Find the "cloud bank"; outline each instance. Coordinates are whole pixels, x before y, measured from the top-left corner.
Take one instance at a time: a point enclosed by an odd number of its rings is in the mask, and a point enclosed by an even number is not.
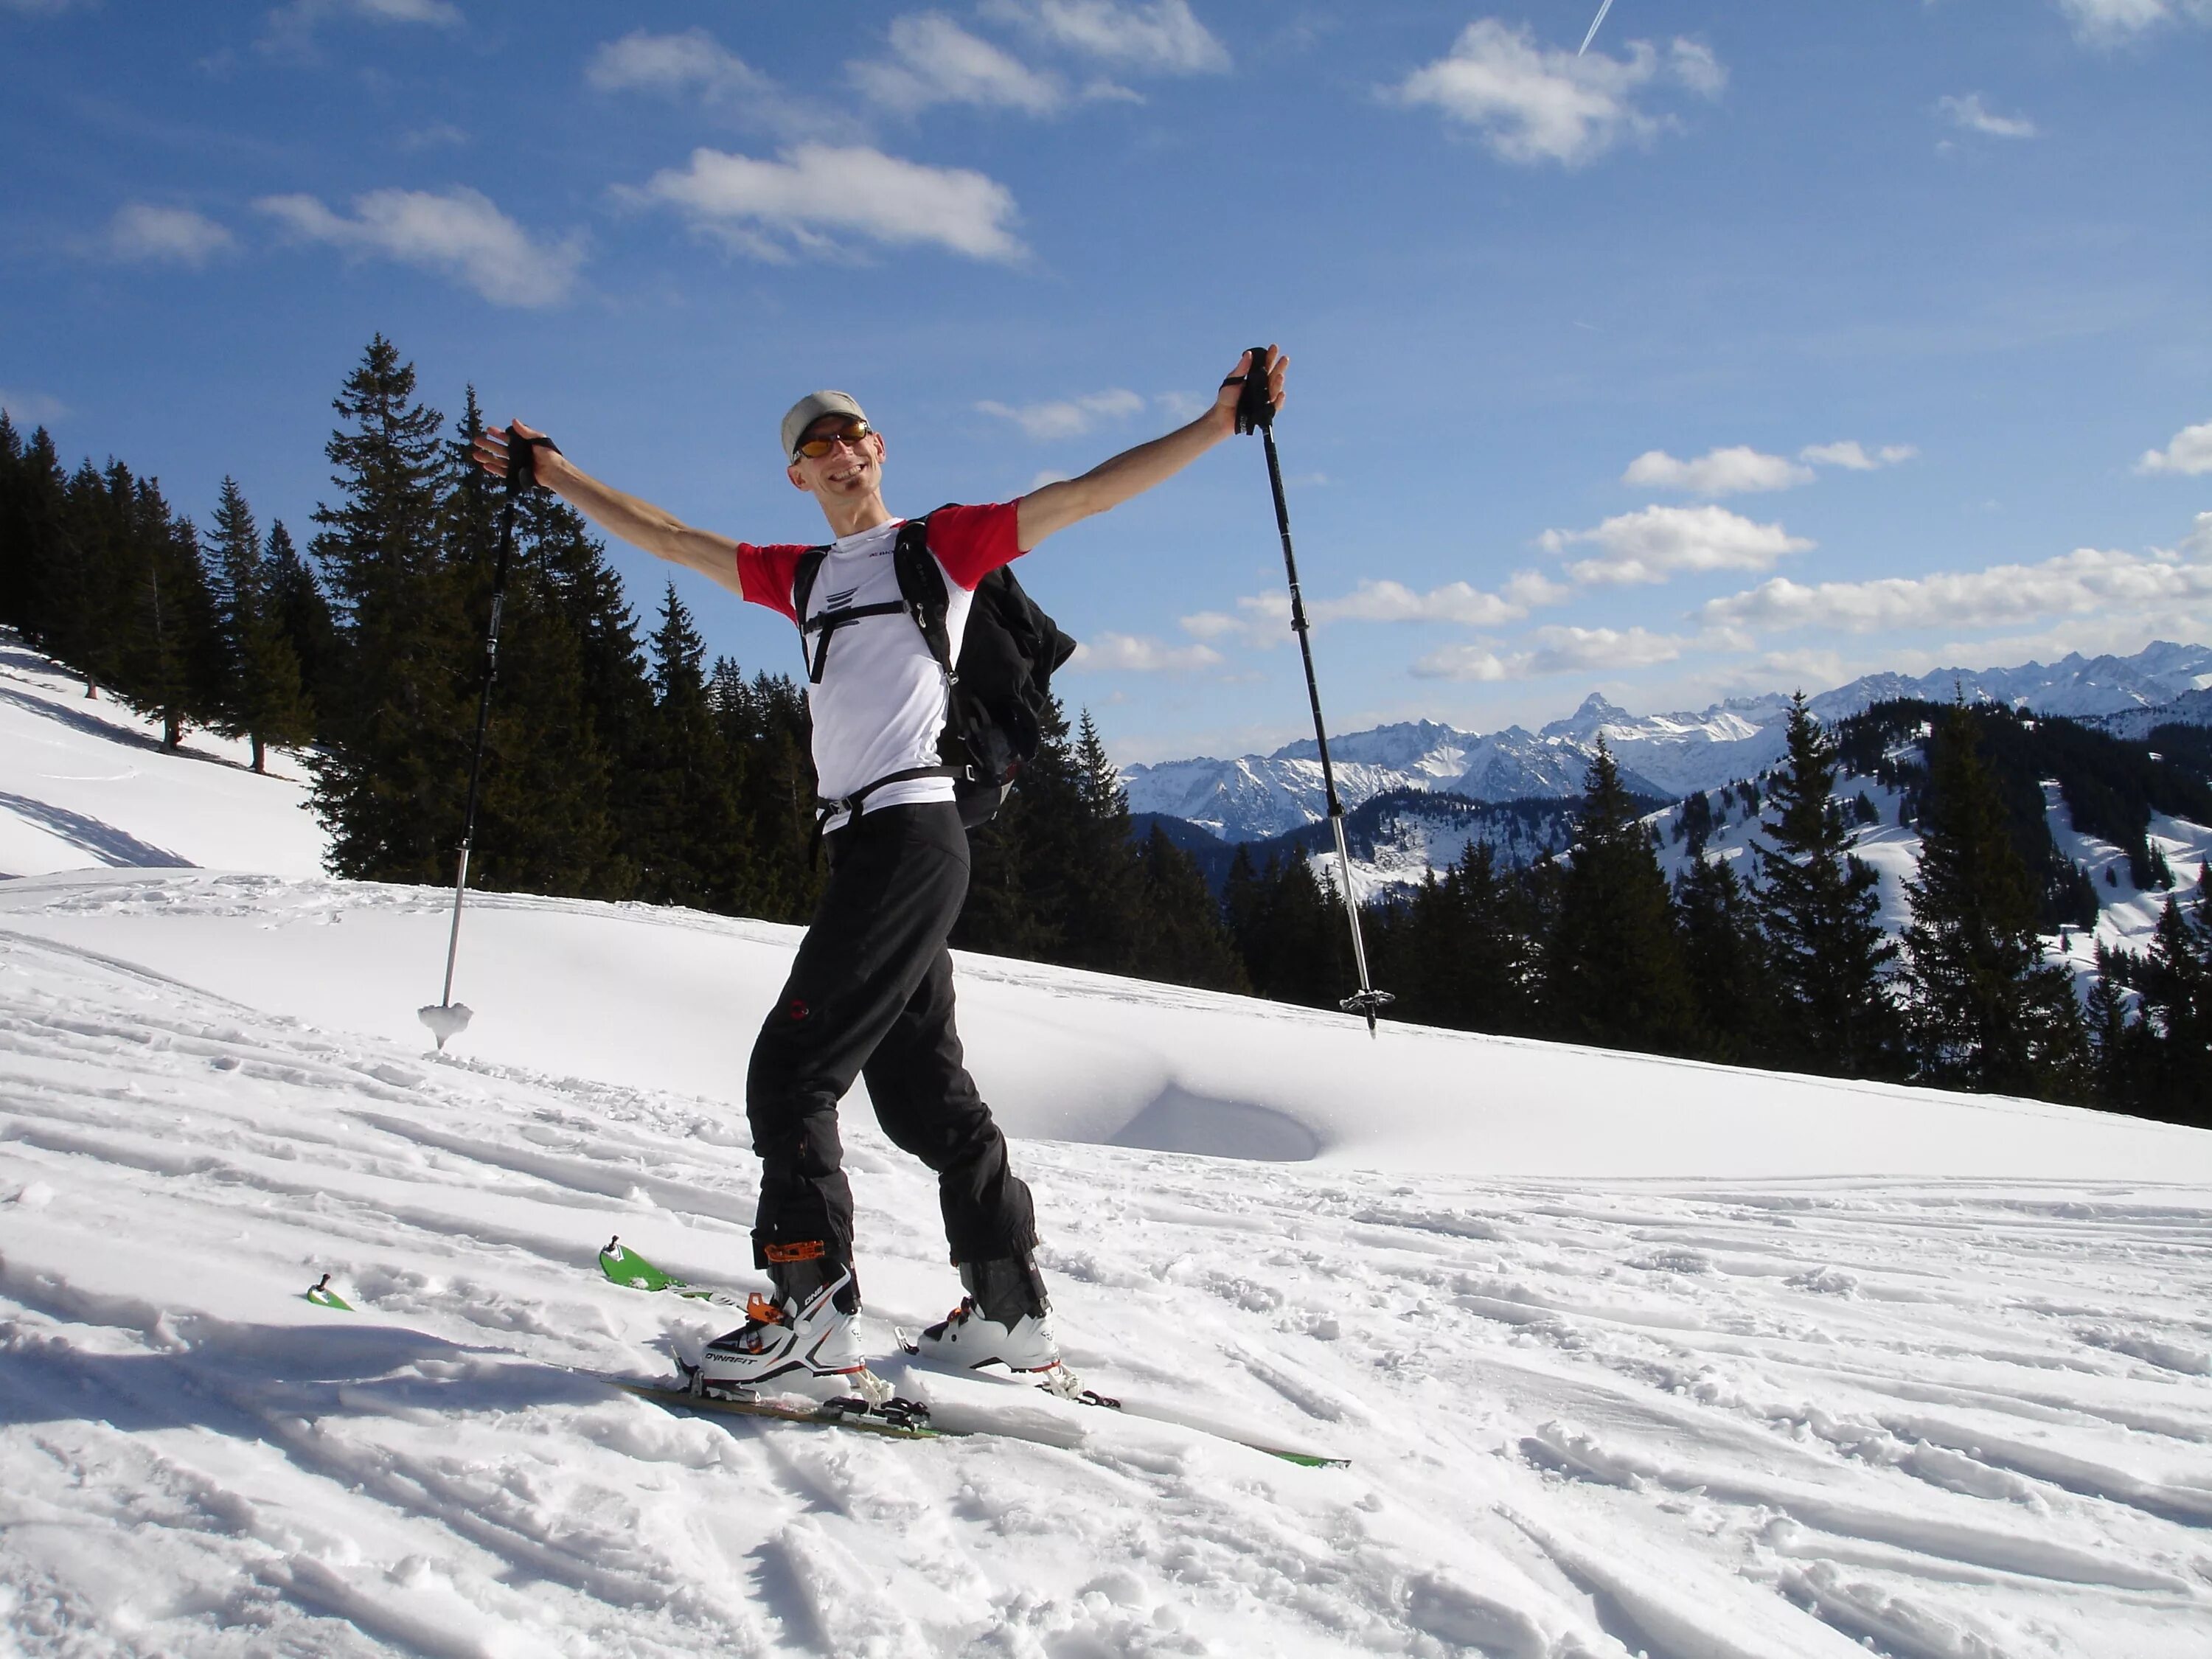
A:
[[[445,194],[392,189],[375,191],[354,199],[352,219],[334,213],[313,195],[293,194],[262,198],[253,204],[303,240],[331,245],[357,257],[380,257],[458,278],[494,303],[526,307],[551,306],[568,297],[584,253],[581,240],[574,236],[555,244],[536,240],[479,191],[459,186]]]
[[[855,235],[890,246],[933,245],[971,258],[1012,263],[1027,252],[1011,228],[1017,216],[1013,197],[1005,186],[974,170],[934,167],[891,156],[869,147],[805,143],[784,150],[775,161],[702,148],[694,150],[689,168],[663,170],[630,197],[673,208],[698,228],[756,257],[782,262],[798,253],[837,255],[845,252],[836,237]]]
[[[1522,166],[1553,161],[1571,168],[1589,164],[1625,142],[1649,143],[1671,122],[1639,106],[1639,97],[1655,86],[1674,86],[1703,99],[1717,98],[1726,85],[1726,72],[1708,48],[1684,39],[1674,40],[1663,56],[1647,42],[1632,42],[1624,58],[1539,46],[1529,27],[1486,17],[1467,27],[1447,56],[1413,71],[1394,91],[1402,103],[1435,107],[1448,118],[1474,129],[1494,155]]]

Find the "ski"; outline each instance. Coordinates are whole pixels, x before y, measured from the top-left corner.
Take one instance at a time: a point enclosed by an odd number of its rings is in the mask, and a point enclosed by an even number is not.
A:
[[[904,1438],[958,1437],[985,1433],[1060,1446],[1079,1443],[1082,1437],[1030,1413],[1018,1419],[997,1410],[974,1416],[969,1407],[947,1407],[931,1420],[927,1406],[914,1407],[926,1431],[911,1433],[849,1412],[776,1405],[769,1401],[743,1401],[693,1394],[687,1382],[673,1385],[608,1377],[616,1386],[670,1407],[856,1428]],[[981,1373],[932,1365],[920,1355],[916,1335],[904,1327],[892,1328],[901,1351],[918,1365],[946,1376],[975,1376],[979,1382],[1024,1388],[1030,1395],[1172,1425],[1238,1445],[1304,1468],[1348,1468],[1349,1459],[1252,1437],[1231,1427],[1141,1401],[1125,1401],[1086,1389],[1067,1393],[1009,1374]],[[622,1243],[617,1235],[598,1255],[601,1272],[608,1281],[620,1286],[733,1307],[742,1306],[742,1299],[726,1290],[696,1285],[660,1268]]]
[[[664,1272],[641,1255],[623,1245],[617,1235],[600,1250],[598,1259],[601,1273],[609,1281],[623,1287],[668,1294],[719,1305],[743,1308],[743,1299],[725,1290],[694,1285],[681,1278]]]
[[[854,1430],[900,1440],[925,1440],[953,1437],[930,1424],[927,1407],[912,1401],[896,1400],[874,1407],[857,1398],[815,1404],[770,1398],[744,1400],[696,1391],[688,1379],[677,1384],[609,1376],[602,1379],[623,1391],[672,1411],[766,1419],[777,1421]]]
[[[1018,1373],[983,1371],[935,1364],[921,1353],[916,1334],[904,1327],[893,1328],[900,1348],[917,1365],[947,1375],[1022,1386],[1054,1399],[1187,1429],[1305,1468],[1347,1468],[1351,1459],[1296,1448],[1251,1437],[1231,1427],[1204,1420],[1167,1407],[1105,1395],[1088,1388],[1066,1392],[1047,1382],[1030,1382]]]

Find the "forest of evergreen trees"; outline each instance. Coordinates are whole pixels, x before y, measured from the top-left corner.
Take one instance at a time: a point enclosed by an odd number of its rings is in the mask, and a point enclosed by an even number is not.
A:
[[[2145,951],[2108,953],[2087,1008],[2038,949],[2037,932],[2094,920],[2095,890],[2049,852],[2039,788],[2027,799],[2002,757],[2023,738],[2018,717],[1988,708],[1888,708],[1826,732],[1797,700],[1784,763],[1744,797],[1764,811],[1753,881],[1704,852],[1711,803],[1693,796],[1680,817],[1696,857],[1670,884],[1645,822],[1602,747],[1590,769],[1569,852],[1514,868],[1483,842],[1409,896],[1364,912],[1376,982],[1397,994],[1397,1018],[1735,1063],[2037,1096],[2212,1126],[2212,913],[2199,872],[2166,872],[2144,834],[2164,783],[2081,744],[2063,776],[2075,823],[2126,848],[2140,887],[2173,886]],[[234,479],[203,531],[119,461],[67,470],[43,428],[27,439],[0,413],[0,618],[107,695],[161,721],[168,747],[202,727],[304,756],[336,876],[431,884],[450,881],[461,825],[501,491],[465,459],[481,418],[471,391],[453,424],[417,398],[414,368],[380,335],[335,398],[331,500],[318,509],[304,557],[282,522],[262,528]],[[522,501],[471,878],[486,887],[804,921],[817,889],[805,698],[791,678],[706,655],[673,583],[643,625],[585,522],[554,496]],[[1117,775],[1087,714],[1055,724],[1004,811],[974,836],[975,878],[957,946],[1330,1007],[1352,979],[1340,902],[1305,857],[1237,849],[1218,895],[1161,829],[1134,838]],[[1925,845],[1904,949],[1879,926],[1875,876],[1849,849],[1869,804],[1836,799],[1839,755],[1863,774],[1899,766]],[[1931,727],[1910,763],[1894,758],[1911,727]]]

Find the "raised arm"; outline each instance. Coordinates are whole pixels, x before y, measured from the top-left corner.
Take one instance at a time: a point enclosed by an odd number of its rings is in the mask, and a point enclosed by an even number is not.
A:
[[[532,456],[532,469],[538,483],[557,494],[605,532],[661,558],[697,571],[735,591],[741,591],[736,561],[736,544],[732,539],[688,526],[659,507],[617,490],[582,471],[556,451],[540,446]],[[475,443],[474,459],[495,477],[505,477],[507,453],[507,429],[493,428],[480,434]],[[513,429],[525,440],[544,435],[517,422]]]
[[[1027,552],[1054,532],[1109,509],[1166,480],[1235,431],[1235,410],[1253,353],[1247,351],[1222,383],[1214,405],[1192,423],[1113,457],[1077,478],[1045,485],[1020,499],[1016,534],[1020,550]],[[1279,408],[1284,400],[1287,357],[1271,346],[1266,349],[1271,399]]]

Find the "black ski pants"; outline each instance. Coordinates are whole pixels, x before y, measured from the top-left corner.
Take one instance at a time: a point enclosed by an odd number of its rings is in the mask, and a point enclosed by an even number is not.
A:
[[[954,1263],[1027,1255],[1036,1245],[1032,1203],[1027,1186],[1010,1171],[1006,1143],[966,1069],[954,1022],[952,964],[945,940],[963,906],[970,872],[967,833],[953,803],[889,805],[857,817],[824,840],[831,873],[777,1005],[767,1017],[752,1053],[747,1082],[747,1113],[763,1172],[754,1236],[757,1267],[820,1259],[835,1270],[853,1262],[854,1213],[837,1125],[837,1104],[858,1075],[865,1077],[878,1119],[890,1139],[938,1173],[943,1218]]]

